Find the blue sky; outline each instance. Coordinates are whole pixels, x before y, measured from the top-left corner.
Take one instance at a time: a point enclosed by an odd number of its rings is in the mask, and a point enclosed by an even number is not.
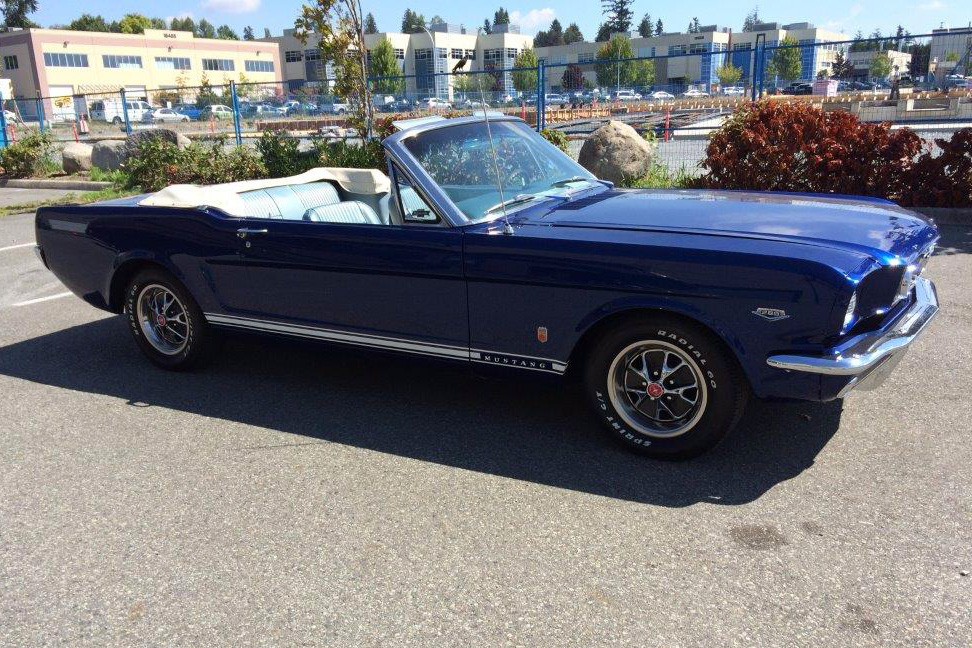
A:
[[[692,17],[698,17],[702,24],[717,24],[739,30],[746,13],[758,3],[761,19],[791,22],[808,20],[818,26],[832,28],[852,35],[858,28],[867,33],[878,27],[886,34],[900,24],[913,33],[926,33],[942,24],[952,27],[967,26],[972,18],[972,7],[968,0],[866,0],[819,0],[809,5],[787,1],[768,1],[737,3],[703,0],[685,5],[636,0],[634,10],[639,19],[647,10],[654,19],[661,17],[667,31],[684,30]],[[106,19],[115,19],[130,11],[166,18],[187,13],[195,19],[206,18],[215,24],[226,23],[240,32],[245,25],[252,25],[259,37],[267,26],[275,36],[292,24],[303,3],[298,0],[172,0],[165,2],[147,2],[143,0],[89,0],[83,4],[59,0],[41,0],[39,10],[31,17],[42,25],[68,22],[83,11],[102,14]],[[448,21],[478,27],[497,7],[476,3],[476,7],[447,0],[361,0],[365,11],[375,14],[380,30],[397,32],[406,5],[429,18],[437,14]],[[530,35],[546,27],[554,16],[564,24],[577,22],[586,38],[593,37],[602,18],[598,0],[531,0],[527,3],[503,5]]]

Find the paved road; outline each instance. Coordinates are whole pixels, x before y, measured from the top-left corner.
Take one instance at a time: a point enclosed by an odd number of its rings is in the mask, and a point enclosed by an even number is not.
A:
[[[0,569],[0,645],[194,646],[251,645],[354,646],[967,646],[972,619],[972,567],[972,378],[972,228],[951,228],[929,271],[939,284],[944,312],[883,390],[855,395],[842,404],[756,404],[728,443],[691,464],[657,463],[627,454],[602,438],[576,396],[555,384],[477,379],[460,370],[269,341],[230,340],[219,362],[204,372],[174,375],[154,369],[139,357],[121,321],[67,297],[15,306],[64,291],[37,263],[28,247],[0,251]],[[31,241],[30,217],[0,218],[0,247]]]

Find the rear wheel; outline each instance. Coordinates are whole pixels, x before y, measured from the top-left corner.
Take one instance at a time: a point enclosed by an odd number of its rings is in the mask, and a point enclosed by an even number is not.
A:
[[[124,309],[134,338],[139,347],[149,360],[160,367],[173,370],[185,370],[201,364],[211,358],[216,346],[215,336],[194,299],[175,277],[161,269],[147,269],[138,273],[127,287]]]
[[[734,361],[715,336],[700,326],[676,317],[659,316],[648,323],[632,321],[618,326],[604,334],[589,356],[585,377],[585,388],[595,411],[610,435],[628,448],[659,459],[686,459],[702,454],[723,439],[739,421],[748,396],[748,385]]]
[[[112,119],[112,123],[116,125],[117,125],[121,124],[122,120],[120,117],[116,116]]]

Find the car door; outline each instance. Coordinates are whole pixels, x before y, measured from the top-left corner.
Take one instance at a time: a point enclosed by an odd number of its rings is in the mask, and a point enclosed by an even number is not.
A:
[[[468,330],[465,285],[462,264],[462,235],[459,229],[446,226],[429,209],[417,211],[425,222],[365,224],[253,218],[241,220],[244,262],[248,270],[253,306],[261,310],[260,320],[284,325],[280,332],[360,345],[463,359],[468,357]]]

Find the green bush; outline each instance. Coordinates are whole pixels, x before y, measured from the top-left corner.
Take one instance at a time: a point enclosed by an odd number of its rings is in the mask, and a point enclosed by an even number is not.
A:
[[[565,153],[569,155],[569,144],[567,136],[561,131],[553,129],[542,129],[541,135]]]
[[[208,145],[193,144],[181,150],[176,145],[156,138],[140,143],[135,153],[124,163],[124,170],[128,177],[128,187],[137,187],[144,191],[157,191],[171,184],[214,184],[266,177],[267,170],[257,153],[244,147],[236,147],[226,152],[223,139],[219,139]]]
[[[14,178],[22,178],[40,175],[47,175],[55,165],[49,157],[53,151],[53,135],[49,132],[41,133],[37,131],[33,131],[16,142],[0,150],[0,169],[3,175]]]
[[[386,166],[383,148],[378,140],[372,140],[361,143],[351,143],[345,140],[338,140],[333,142],[319,142],[316,147],[320,154],[320,165],[327,167],[360,168],[372,168],[385,171]]]
[[[303,152],[299,150],[299,139],[291,138],[287,132],[265,131],[257,143],[257,149],[266,168],[268,176],[272,178],[285,177],[299,174],[320,165],[320,147],[316,139],[311,150]]]

